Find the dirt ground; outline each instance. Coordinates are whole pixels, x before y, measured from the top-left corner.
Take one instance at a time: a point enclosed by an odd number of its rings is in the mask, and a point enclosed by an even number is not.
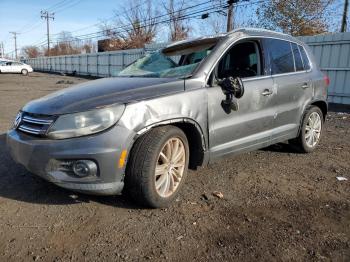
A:
[[[331,113],[328,117],[322,141],[317,151],[311,154],[297,154],[285,143],[224,160],[190,173],[182,194],[170,208],[154,210],[141,208],[124,196],[106,197],[86,196],[61,189],[28,173],[25,169],[12,161],[5,147],[5,134],[18,110],[28,101],[67,86],[72,82],[77,83],[89,80],[34,72],[28,77],[17,75],[0,75],[0,261],[94,261],[101,260],[124,261],[163,260],[180,261],[350,261],[350,114]],[[221,191],[225,198],[219,199],[211,194],[215,191]],[[346,177],[349,181],[337,181],[338,176]]]

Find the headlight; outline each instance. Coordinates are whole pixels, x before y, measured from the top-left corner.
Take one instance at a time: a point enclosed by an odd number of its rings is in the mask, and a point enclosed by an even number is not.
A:
[[[80,113],[69,114],[60,116],[50,128],[48,132],[48,137],[54,139],[62,139],[82,136],[96,133],[104,130],[110,127],[116,123],[121,117],[125,109],[125,105],[119,105],[114,107],[99,109],[94,110]]]

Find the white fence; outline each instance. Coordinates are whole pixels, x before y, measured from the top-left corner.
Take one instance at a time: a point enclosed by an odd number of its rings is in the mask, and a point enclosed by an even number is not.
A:
[[[74,73],[78,75],[86,75],[102,77],[114,76],[127,65],[133,62],[145,53],[144,49],[130,49],[132,50],[120,51],[104,52],[91,54],[71,55],[60,56],[42,57],[27,60],[27,63],[31,65],[36,71],[45,71],[67,73]]]

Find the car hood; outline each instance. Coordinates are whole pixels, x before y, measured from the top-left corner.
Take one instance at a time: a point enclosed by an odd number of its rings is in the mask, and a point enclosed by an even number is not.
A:
[[[36,100],[29,102],[22,110],[29,113],[55,115],[87,111],[92,109],[99,108],[114,104],[128,103],[184,91],[184,79],[154,78],[139,78],[117,77],[115,78],[107,78],[90,81],[67,88],[58,91]]]

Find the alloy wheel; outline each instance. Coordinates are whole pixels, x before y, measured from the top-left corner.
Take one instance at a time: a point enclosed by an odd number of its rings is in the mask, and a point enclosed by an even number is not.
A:
[[[157,193],[162,197],[168,197],[172,195],[177,189],[181,181],[185,169],[186,157],[186,153],[184,143],[178,138],[170,138],[164,145],[162,149],[159,154],[155,170],[155,185]]]
[[[305,128],[305,141],[308,146],[311,147],[311,148],[316,146],[320,138],[322,127],[322,121],[320,115],[316,112],[312,112],[309,117]]]

